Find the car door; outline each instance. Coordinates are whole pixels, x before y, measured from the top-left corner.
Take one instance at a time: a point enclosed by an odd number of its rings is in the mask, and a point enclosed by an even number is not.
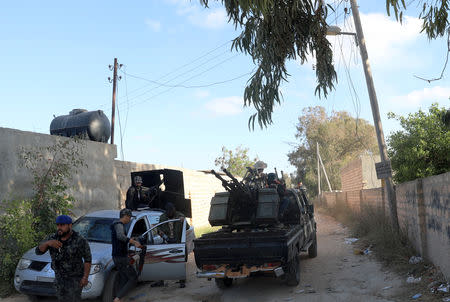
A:
[[[141,279],[144,281],[161,280],[186,280],[186,220],[172,219],[152,226],[149,231],[149,241],[147,245],[147,251],[143,270],[141,274]],[[163,224],[175,222],[183,223],[182,230],[182,234],[179,242],[173,243],[165,243],[163,238],[158,234]]]

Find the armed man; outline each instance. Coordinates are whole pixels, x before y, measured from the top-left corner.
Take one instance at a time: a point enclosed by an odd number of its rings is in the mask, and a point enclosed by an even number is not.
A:
[[[90,271],[92,258],[88,241],[76,232],[72,230],[72,219],[66,215],[61,215],[56,218],[57,232],[49,236],[39,244],[35,251],[36,255],[43,255],[48,249],[52,260],[51,266],[55,273],[55,283],[58,301],[71,302],[80,301],[82,288],[88,284],[88,279]]]
[[[149,206],[149,189],[141,185],[143,184],[141,176],[135,176],[133,180],[134,184],[131,186],[129,188],[126,195],[126,199],[125,204],[127,209],[134,210],[135,210],[140,207],[145,207]]]

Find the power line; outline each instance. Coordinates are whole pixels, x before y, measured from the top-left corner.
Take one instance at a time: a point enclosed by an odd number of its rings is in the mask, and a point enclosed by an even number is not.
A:
[[[224,56],[222,55],[226,53],[229,51],[226,51],[209,59],[201,64],[194,67],[168,80],[163,83],[144,92],[138,95],[131,97],[130,100],[132,100],[138,98],[147,94],[173,81],[174,80],[183,76],[190,73],[195,70],[218,58]],[[145,87],[152,85],[153,84],[147,84]]]
[[[138,79],[142,80],[165,87],[178,88],[189,88],[187,89],[196,88],[203,88],[213,86],[230,82],[239,79],[252,73],[253,73],[254,69],[252,71],[245,73],[233,78],[221,81],[200,85],[169,85],[152,80],[141,77],[122,71],[125,75]]]
[[[231,42],[232,41],[227,41],[219,46],[196,58],[187,63],[184,64],[161,76],[158,80],[161,80],[167,77],[167,76],[177,72],[190,65],[211,54],[217,50],[223,47]],[[228,50],[226,51],[221,53],[197,66],[197,68],[203,66],[206,63],[230,51]],[[141,87],[140,87],[129,92],[129,94],[133,94],[133,93],[146,87],[151,86],[149,85],[145,85]],[[175,77],[167,81],[169,82],[191,71],[197,69],[193,68],[186,72]],[[143,74],[147,74],[149,73],[145,73]]]
[[[237,54],[233,56],[228,58],[209,68],[179,83],[176,85],[181,85],[190,80],[199,76],[200,76],[213,69],[232,59],[233,59],[239,55]],[[157,97],[158,96],[167,92],[174,89],[174,87],[169,87],[169,88],[151,96],[141,101],[138,101],[133,103],[129,106],[130,108],[135,106],[136,105],[141,104],[150,100]]]

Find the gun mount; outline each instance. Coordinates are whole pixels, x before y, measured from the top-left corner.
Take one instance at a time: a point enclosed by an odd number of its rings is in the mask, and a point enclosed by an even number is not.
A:
[[[237,180],[228,170],[222,169],[228,180],[213,170],[210,171],[214,175],[221,181],[226,192],[216,193],[212,199],[209,217],[210,225],[217,226],[227,225],[234,228],[239,228],[251,225],[274,224],[278,223],[278,213],[280,201],[279,195],[275,189],[271,188],[265,188],[261,185],[255,185],[259,182],[255,182],[250,170],[246,175],[242,181]]]

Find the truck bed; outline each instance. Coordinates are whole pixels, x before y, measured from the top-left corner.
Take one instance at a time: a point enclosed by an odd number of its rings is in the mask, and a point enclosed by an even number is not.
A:
[[[298,246],[300,242],[304,242],[304,234],[300,225],[294,225],[284,228],[276,228],[257,230],[249,230],[237,232],[231,232],[222,230],[204,235],[194,241],[194,251],[196,263],[199,268],[203,265],[214,264],[223,264],[238,265],[242,264],[251,265],[261,265],[265,263],[280,262],[285,262],[289,260],[298,253],[302,246]]]

